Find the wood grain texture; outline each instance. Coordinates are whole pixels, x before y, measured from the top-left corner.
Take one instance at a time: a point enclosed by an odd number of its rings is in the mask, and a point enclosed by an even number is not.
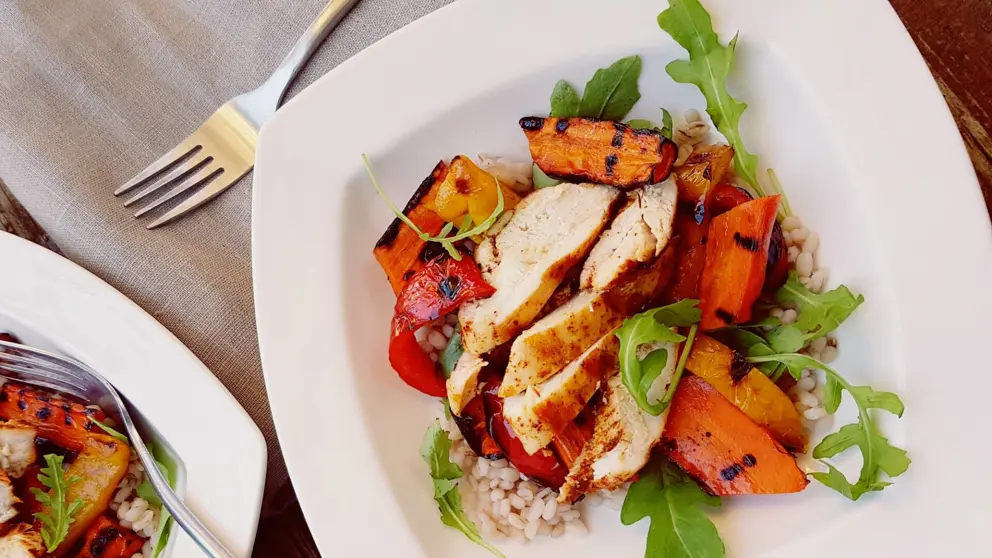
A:
[[[4,183],[0,179],[0,228],[4,231],[32,241],[57,253],[61,254],[60,250],[47,234],[31,217],[25,209],[14,197]]]
[[[892,5],[900,16],[926,60],[956,120],[977,172],[987,207],[992,208],[992,58],[992,2],[988,0],[891,0]],[[320,556],[309,531],[292,487],[288,485],[276,493],[265,506],[259,526],[254,555],[259,558],[279,557],[294,558],[310,558]],[[57,251],[57,247],[16,201],[0,181],[0,228]]]

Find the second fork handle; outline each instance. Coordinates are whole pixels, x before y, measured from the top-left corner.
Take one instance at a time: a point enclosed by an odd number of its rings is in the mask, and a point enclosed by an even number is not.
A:
[[[289,86],[299,72],[331,32],[359,0],[331,0],[314,21],[263,86],[262,88],[279,87],[279,99],[277,105],[281,103]]]

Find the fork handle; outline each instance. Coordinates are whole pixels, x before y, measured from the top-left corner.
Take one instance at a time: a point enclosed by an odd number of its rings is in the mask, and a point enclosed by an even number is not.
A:
[[[275,103],[276,107],[280,105],[290,85],[299,72],[316,51],[331,32],[359,0],[331,0],[314,21],[274,72],[266,81],[260,89],[265,90],[271,94],[276,95]]]

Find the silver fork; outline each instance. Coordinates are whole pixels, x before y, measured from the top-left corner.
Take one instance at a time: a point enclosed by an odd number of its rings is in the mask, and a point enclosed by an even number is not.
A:
[[[0,339],[0,373],[16,380],[73,396],[89,403],[95,403],[120,424],[124,425],[131,445],[137,452],[147,476],[155,491],[178,525],[210,556],[216,558],[234,558],[234,554],[194,515],[173,490],[143,442],[125,403],[111,384],[92,368],[77,360],[32,347]]]
[[[259,88],[236,97],[224,104],[194,132],[177,146],[116,190],[113,195],[118,196],[140,185],[148,185],[145,189],[125,201],[124,206],[128,207],[158,192],[169,190],[134,214],[136,219],[190,191],[195,190],[189,197],[146,227],[152,229],[179,219],[217,197],[252,169],[258,132],[263,123],[273,116],[280,105],[290,84],[315,51],[358,0],[331,0],[275,71]]]

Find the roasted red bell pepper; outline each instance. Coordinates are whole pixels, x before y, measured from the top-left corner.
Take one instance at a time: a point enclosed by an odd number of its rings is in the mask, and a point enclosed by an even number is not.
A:
[[[560,459],[569,470],[579,456],[585,445],[593,436],[595,418],[591,403],[570,423],[556,436],[552,440],[552,446]]]
[[[549,448],[542,448],[532,455],[528,454],[510,425],[502,415],[503,399],[498,396],[500,381],[490,381],[484,389],[483,396],[489,423],[490,433],[502,449],[508,460],[518,469],[520,473],[541,484],[557,489],[564,483],[568,470]]]
[[[414,275],[400,293],[395,306],[395,313],[392,321],[389,354],[390,363],[402,379],[412,387],[426,394],[438,397],[446,397],[445,380],[436,364],[426,355],[417,342],[414,333],[421,326],[440,317],[451,313],[467,301],[491,296],[496,290],[486,283],[473,260],[463,255],[460,261],[444,256],[434,259]]]
[[[710,193],[707,206],[710,211],[710,217],[714,218],[736,207],[753,199],[751,195],[745,190],[739,187],[724,183],[721,183],[714,187]]]
[[[482,396],[477,395],[465,406],[460,416],[453,415],[454,421],[468,444],[478,456],[488,459],[498,459],[504,457],[501,447],[497,443],[490,432],[488,426],[489,422]]]
[[[105,516],[99,516],[92,523],[87,531],[84,542],[77,556],[79,558],[129,558],[142,550],[143,540],[130,530],[124,528],[116,521]]]
[[[709,229],[705,264],[700,283],[701,328],[706,331],[748,321],[751,316],[751,307],[761,292],[765,277],[769,246],[778,208],[780,197],[776,195],[757,199],[743,204],[713,219]]]

